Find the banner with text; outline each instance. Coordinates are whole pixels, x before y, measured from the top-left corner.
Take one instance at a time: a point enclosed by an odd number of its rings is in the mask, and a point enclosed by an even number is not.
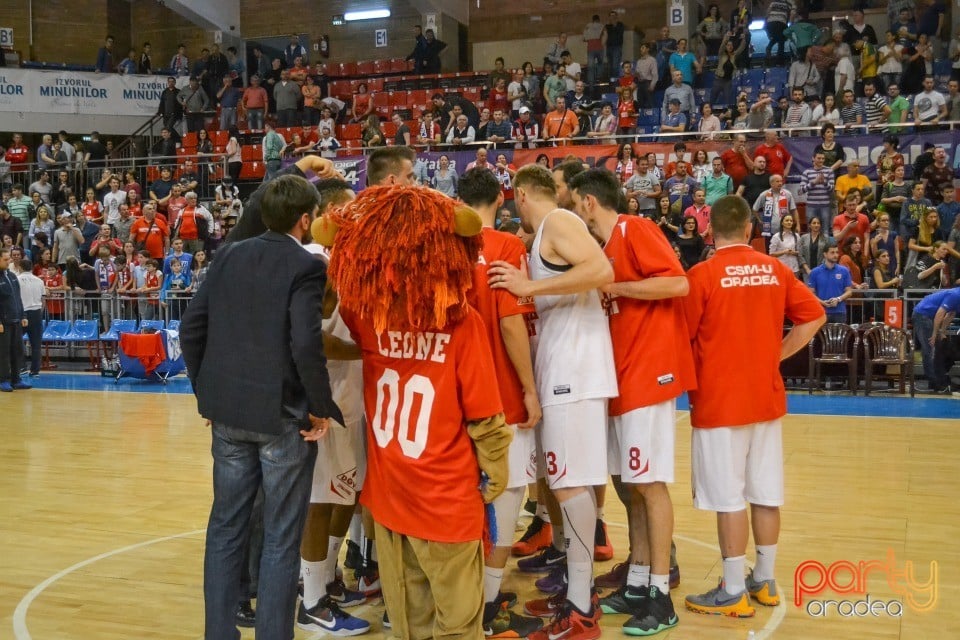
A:
[[[45,71],[3,68],[0,71],[0,111],[27,113],[66,114],[87,114],[148,117],[156,113],[162,93],[166,86],[166,78],[159,76],[104,74],[62,71]]]

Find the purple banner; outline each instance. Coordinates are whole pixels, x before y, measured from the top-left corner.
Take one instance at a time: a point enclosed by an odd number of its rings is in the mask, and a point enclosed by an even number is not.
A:
[[[899,134],[899,151],[904,157],[906,168],[906,178],[912,179],[912,164],[923,151],[923,145],[928,142],[946,149],[956,176],[960,167],[960,147],[956,143],[960,132],[945,131],[918,134],[910,132]],[[883,134],[870,134],[855,136],[836,136],[836,142],[843,147],[846,153],[846,160],[859,159],[861,172],[875,182],[878,178],[876,171],[876,162],[883,149]],[[820,136],[782,138],[782,142],[794,158],[791,173],[797,181],[800,173],[812,166],[812,158],[814,150],[821,142]]]

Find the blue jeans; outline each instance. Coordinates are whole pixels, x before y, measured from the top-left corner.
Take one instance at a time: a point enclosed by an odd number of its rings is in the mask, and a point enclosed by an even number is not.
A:
[[[933,334],[933,319],[921,314],[915,313],[911,316],[915,340],[920,344],[924,374],[931,389],[941,389],[949,384],[949,377],[944,356],[945,340],[938,340],[935,346],[930,346],[930,339]]]
[[[219,125],[220,130],[226,130],[237,124],[237,107],[221,107]]]
[[[604,50],[598,50],[600,51],[588,52],[588,84],[595,84],[599,82],[602,71],[604,67]]]
[[[609,74],[612,79],[621,77],[622,73],[621,67],[622,61],[622,54],[623,48],[621,44],[620,46],[606,46],[606,55],[609,66]]]
[[[247,109],[247,120],[248,128],[252,130],[261,130],[264,126],[264,109]]]
[[[293,636],[300,555],[299,551],[311,486],[317,448],[315,444],[305,442],[299,433],[300,424],[286,422],[280,435],[258,433],[215,423],[212,428],[213,483],[214,497],[207,530],[204,566],[205,640],[237,640],[241,636],[235,625],[236,606],[241,596],[241,577],[251,513],[257,492],[262,484],[264,496],[263,512],[264,538],[260,568],[256,623],[256,637],[260,640],[291,640]]]
[[[265,163],[265,173],[264,182],[271,180],[280,170],[282,164],[281,160],[277,159],[275,160],[267,160]]]

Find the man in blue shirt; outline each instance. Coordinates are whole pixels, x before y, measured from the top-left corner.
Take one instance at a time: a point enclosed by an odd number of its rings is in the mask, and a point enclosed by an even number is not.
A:
[[[924,373],[931,391],[939,393],[950,393],[951,389],[946,356],[946,348],[947,330],[954,316],[960,309],[960,286],[932,293],[921,300],[914,309],[912,316],[914,337],[921,347]]]
[[[852,295],[853,285],[850,271],[845,267],[838,264],[839,256],[839,249],[832,240],[825,250],[823,256],[823,263],[812,270],[809,275],[808,284],[825,308],[828,323],[847,323],[845,300]]]
[[[939,228],[943,230],[945,234],[949,234],[954,224],[956,217],[960,211],[960,203],[955,200],[956,192],[952,183],[951,183],[943,186],[942,193],[943,200],[941,204],[937,205],[937,210],[940,217],[940,224]]]
[[[672,71],[681,71],[683,78],[683,82],[691,86],[694,84],[695,72],[700,73],[701,69],[701,65],[694,54],[687,50],[687,39],[679,39],[677,43],[678,48],[676,52],[671,55],[669,59],[669,64]]]

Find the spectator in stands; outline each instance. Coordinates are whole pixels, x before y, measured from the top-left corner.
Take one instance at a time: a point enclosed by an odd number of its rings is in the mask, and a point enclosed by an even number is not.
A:
[[[864,84],[870,82],[875,84],[879,83],[879,55],[876,45],[864,40],[857,40],[854,45],[854,51],[859,54],[860,61],[860,65],[855,85],[858,96],[862,96]]]
[[[149,193],[150,199],[156,203],[156,211],[161,213],[166,212],[172,189],[174,185],[172,178],[172,172],[169,167],[165,166],[160,169],[160,177],[152,183],[149,189]],[[143,206],[144,214],[146,211],[146,205]]]
[[[367,118],[366,123],[362,131],[362,143],[364,147],[370,147],[385,146],[385,137],[383,132],[380,128],[380,121],[376,114],[370,114]]]
[[[102,222],[102,213],[103,211],[102,198],[98,199],[97,195],[94,188],[88,188],[85,193],[85,200],[78,210],[70,210],[75,217],[81,214],[88,220],[98,223]]]
[[[810,47],[803,51],[801,58],[793,62],[789,67],[787,86],[792,87],[800,87],[803,91],[804,97],[814,96],[820,94],[821,77],[819,71],[813,61],[813,54]]]
[[[148,75],[152,74],[151,42],[144,42],[137,64],[137,73],[144,75]]]
[[[475,168],[486,169],[492,171],[494,170],[494,165],[488,161],[488,155],[486,147],[479,147],[476,152],[475,159],[466,165],[465,172]]]
[[[458,174],[450,165],[449,158],[445,155],[441,155],[438,161],[438,167],[431,180],[433,188],[451,197],[456,197],[457,193]]]
[[[746,136],[742,134],[735,134],[732,148],[726,150],[720,155],[723,165],[724,171],[732,178],[735,189],[739,187],[752,170],[754,165],[752,157],[746,147]]]
[[[130,235],[130,230],[136,219],[131,213],[129,205],[125,203],[120,206],[120,215],[118,220],[113,226],[113,231],[114,237],[122,243],[128,242]]]
[[[661,132],[668,133],[682,133],[686,131],[688,122],[687,115],[680,111],[681,106],[679,98],[671,98],[668,103],[668,111],[664,116],[660,126]]]
[[[414,29],[415,35],[415,46],[413,50],[405,59],[408,61],[414,61],[414,70],[418,73],[424,73],[423,69],[425,68],[426,40],[423,35],[421,25],[415,25]]]
[[[95,66],[95,73],[111,73],[115,71],[115,66],[113,60],[112,51],[114,40],[113,35],[109,35],[105,38],[104,45],[98,51]]]
[[[306,48],[300,42],[298,34],[290,34],[288,45],[283,49],[283,57],[286,67],[293,67],[295,62],[296,58],[301,57],[305,63],[308,59],[308,53]]]
[[[834,72],[834,89],[837,94],[843,94],[848,90],[852,92],[855,87],[856,75],[856,71],[850,57],[850,52],[845,47],[838,49],[838,60]]]
[[[634,70],[634,74],[637,87],[637,99],[642,108],[653,108],[653,95],[659,80],[659,72],[656,59],[650,53],[650,45],[644,41],[640,46],[640,54],[635,63]]]
[[[949,252],[948,246],[943,241],[935,241],[929,249],[929,253],[919,253],[915,263],[910,264],[905,268],[903,285],[905,289],[935,289],[948,288],[956,285],[951,276],[947,259]]]
[[[696,30],[706,46],[706,56],[717,56],[722,48],[721,42],[727,35],[727,25],[721,17],[718,5],[712,2],[707,8],[707,15],[697,26]]]
[[[798,259],[804,281],[807,281],[812,270],[822,262],[824,253],[830,241],[829,237],[822,232],[823,228],[820,218],[811,218],[808,224],[808,232],[803,234],[799,237],[797,245]]]
[[[544,82],[543,96],[545,100],[548,110],[556,109],[556,102],[557,98],[566,94],[567,90],[565,78],[566,74],[565,66],[561,64],[557,68],[556,73],[546,78]]]
[[[130,48],[127,55],[117,66],[117,72],[123,75],[135,74],[138,73],[137,60],[137,54],[135,48]]]
[[[24,226],[19,218],[12,216],[8,208],[0,203],[0,236],[6,236],[12,239],[11,246],[24,247]]]
[[[210,99],[207,93],[200,85],[199,80],[195,77],[191,77],[188,86],[180,90],[177,97],[185,115],[187,132],[195,132],[204,127],[206,113],[211,107]]]
[[[70,213],[65,213],[60,215],[60,226],[55,232],[53,237],[54,241],[52,253],[53,259],[62,270],[65,266],[68,258],[80,259],[80,247],[84,242],[84,238],[82,234],[74,224],[74,218]]]
[[[497,108],[509,110],[511,105],[507,88],[507,80],[502,77],[499,77],[494,80],[494,85],[490,90],[487,101],[487,107],[492,111]]]
[[[170,129],[164,126],[161,130],[161,134],[154,147],[153,152],[155,160],[155,164],[165,165],[169,165],[176,162],[176,155],[177,145]]]
[[[945,149],[941,147],[936,147],[933,152],[933,162],[924,168],[920,178],[924,185],[926,198],[930,200],[935,207],[942,202],[942,193],[945,187],[953,188],[953,178],[954,170],[947,162],[947,154]]]
[[[613,114],[612,104],[604,102],[601,108],[601,113],[593,121],[590,131],[585,134],[588,138],[599,139],[599,144],[616,144],[616,139],[612,136],[616,135],[618,120]]]
[[[679,257],[685,268],[688,269],[700,262],[705,246],[704,240],[698,230],[698,224],[697,219],[691,216],[683,217],[680,229],[673,240],[679,251]],[[665,224],[660,227],[664,228]]]
[[[588,82],[592,85],[598,83],[601,77],[601,71],[603,67],[605,50],[604,41],[604,29],[603,25],[600,21],[599,15],[594,14],[589,22],[584,29],[583,34],[583,40],[586,44],[588,60]]]
[[[846,201],[848,196],[855,190],[859,191],[860,193],[871,192],[871,186],[870,181],[867,177],[859,172],[860,167],[859,160],[853,158],[847,164],[847,173],[838,177],[835,186],[838,202],[842,206]],[[872,193],[868,200],[873,198]]]
[[[30,148],[23,143],[22,133],[14,133],[12,137],[12,141],[5,151],[4,157],[6,161],[10,163],[10,179],[16,182],[21,176],[17,175],[26,171]]]
[[[921,0],[921,4],[926,5],[922,10],[918,8],[917,15],[917,32],[918,38],[924,36],[928,38],[933,50],[933,57],[939,57],[941,49],[940,42],[940,37],[944,32],[946,4],[943,0]]]
[[[176,76],[189,76],[190,74],[189,60],[186,54],[186,47],[183,43],[177,45],[177,53],[170,59],[169,67]]]
[[[297,114],[298,105],[301,95],[300,87],[290,79],[289,70],[283,70],[280,74],[280,80],[273,88],[273,96],[276,103],[277,127],[288,127],[295,126],[299,121]],[[366,84],[360,84],[365,93]]]
[[[812,121],[812,112],[809,105],[805,101],[804,89],[800,86],[794,86],[791,92],[792,100],[784,114],[781,126],[786,129],[802,127],[809,127]]]
[[[629,86],[618,87],[619,98],[616,108],[618,123],[618,130],[620,134],[625,135],[631,134],[635,131],[636,125],[637,104],[633,97],[633,88]]]
[[[806,215],[808,221],[816,218],[820,220],[823,228],[829,233],[832,224],[835,180],[834,172],[825,163],[825,154],[821,151],[814,151],[812,167],[802,172],[799,192],[807,196]]]
[[[948,58],[951,62],[951,79],[960,81],[960,33],[954,34],[949,43]]]
[[[442,134],[439,125],[435,120],[433,116],[433,112],[428,110],[422,110],[420,118],[420,125],[418,137],[419,143],[425,145],[429,149],[430,145],[440,143]]]
[[[953,229],[955,221],[960,211],[960,202],[956,202],[956,190],[951,181],[941,185],[941,202],[936,206],[940,219],[940,227],[945,233],[949,233]]]
[[[713,241],[710,226],[710,214],[711,206],[706,204],[706,193],[702,186],[698,186],[693,193],[693,204],[683,212],[683,218],[692,217],[697,221],[697,230],[699,235],[703,237],[705,245],[712,245]]]
[[[548,61],[555,65],[560,63],[561,53],[567,49],[567,33],[561,32],[554,43],[550,47],[544,57],[544,62]]]
[[[240,135],[236,126],[231,126],[228,131],[228,141],[225,150],[225,158],[227,165],[227,171],[233,180],[234,184],[238,184],[242,165],[242,148],[240,142]]]
[[[765,156],[767,168],[771,174],[785,176],[789,175],[793,160],[792,156],[779,140],[779,134],[775,131],[766,131],[764,141],[754,152],[754,156]]]
[[[46,169],[55,162],[55,161],[52,155],[52,146],[53,140],[51,134],[44,134],[42,137],[42,142],[38,147],[36,153],[36,161],[38,168],[42,170]]]
[[[288,68],[290,80],[297,84],[300,89],[306,83],[306,79],[310,74],[310,69],[304,62],[303,58],[297,57],[294,61],[294,65]]]
[[[892,112],[889,106],[881,95],[877,92],[876,80],[869,80],[864,82],[864,93],[866,102],[865,106],[866,124],[876,126],[887,122]]]
[[[455,124],[450,130],[447,135],[446,142],[459,148],[472,144],[476,138],[476,132],[473,126],[470,125],[467,117],[464,113],[457,116]]]
[[[174,241],[175,249],[177,240],[181,241],[183,248],[188,254],[192,254],[202,249],[214,221],[211,213],[202,205],[198,203],[198,197],[195,191],[188,191],[185,195],[186,204],[173,230],[173,234],[178,239]],[[189,263],[184,266],[189,268]]]
[[[768,92],[764,90],[759,90],[756,102],[750,106],[749,115],[747,125],[747,129],[763,130],[772,126],[774,121],[773,101]],[[760,137],[761,134],[749,134],[749,137]]]
[[[243,90],[241,101],[242,106],[247,115],[247,125],[250,130],[259,130],[264,128],[265,113],[269,103],[269,98],[266,91],[261,85],[261,79],[257,74],[250,77],[250,86]]]
[[[571,139],[576,136],[579,130],[579,122],[573,111],[567,109],[565,96],[559,94],[555,100],[555,109],[547,114],[544,118],[542,136],[544,140],[563,141]]]
[[[948,80],[948,94],[946,97],[947,119],[955,122],[960,120],[960,80],[954,79]]]
[[[517,142],[516,149],[527,148],[533,149],[537,147],[537,140],[540,138],[539,125],[536,119],[532,118],[530,107],[524,106],[519,109],[519,116],[513,125],[513,139]]]
[[[838,244],[843,245],[844,241],[855,236],[861,238],[863,247],[869,247],[870,222],[868,216],[858,211],[858,200],[856,194],[850,192],[843,201],[843,211],[833,220],[833,236]]]
[[[510,123],[506,120],[505,115],[506,111],[503,109],[495,109],[493,112],[493,121],[487,126],[486,137],[487,141],[495,143],[494,148],[501,149],[506,147],[503,143],[512,142],[512,128]]]
[[[179,176],[178,181],[184,193],[197,189],[199,185],[198,175],[196,174],[193,161],[190,159],[185,159],[179,172]]]
[[[922,36],[917,42],[906,46],[903,57],[903,65],[904,69],[901,79],[901,91],[907,95],[915,95],[926,89],[924,78],[932,74],[932,54],[926,41],[926,36]]]
[[[412,143],[412,134],[409,127],[405,123],[400,112],[395,110],[390,118],[396,128],[396,132],[394,138],[394,145],[403,146],[410,146]]]
[[[435,34],[433,29],[426,29],[425,34],[424,62],[423,73],[429,74],[440,73],[441,69],[440,53],[447,47],[447,43],[436,39]]]
[[[878,71],[884,86],[888,87],[892,84],[899,82],[901,76],[903,71],[902,58],[904,50],[904,46],[897,42],[896,34],[889,30],[885,32],[885,44],[878,48]]]
[[[106,225],[111,226],[118,221],[120,216],[119,211],[120,205],[126,202],[126,192],[120,189],[120,180],[116,177],[112,177],[109,184],[110,191],[104,196],[102,202],[106,220],[105,221]]]
[[[737,193],[751,204],[756,202],[760,195],[769,188],[771,175],[767,170],[767,161],[765,157],[761,155],[757,155],[753,160],[753,168],[751,173],[746,176],[741,184],[738,188]]]
[[[703,177],[700,183],[704,190],[705,196],[705,203],[710,206],[720,198],[734,193],[734,184],[733,180],[724,170],[723,159],[719,156],[715,156],[710,163],[711,171]]]
[[[165,222],[159,219],[153,204],[149,203],[143,206],[144,216],[134,222],[131,228],[130,239],[136,247],[148,252],[150,257],[161,261],[170,247],[169,230]]]
[[[792,193],[784,187],[784,177],[780,174],[774,173],[769,176],[769,189],[761,192],[751,207],[759,219],[760,235],[764,239],[768,253],[774,229],[779,229],[782,218],[788,214],[793,215],[796,221],[797,212],[795,201]]]
[[[710,102],[714,104],[727,104],[733,99],[732,86],[732,80],[738,69],[738,59],[746,43],[746,39],[740,39],[739,47],[735,47],[730,33],[725,33],[721,42],[713,86],[710,95]]]
[[[769,249],[769,255],[778,259],[794,272],[798,279],[803,279],[803,273],[800,266],[799,253],[799,237],[796,231],[796,219],[794,215],[788,214],[781,217],[779,231],[771,237]]]
[[[815,106],[812,111],[811,119],[813,124],[821,125],[823,127],[829,124],[832,128],[841,124],[840,110],[836,108],[834,95],[831,93],[827,93],[824,98],[823,103]]]
[[[107,253],[107,258],[118,255],[122,252],[122,241],[113,235],[113,228],[107,224],[103,224],[99,226],[99,233],[92,241],[88,252],[90,256],[95,258],[100,257],[100,251],[102,247]]]
[[[161,94],[157,112],[157,115],[162,118],[162,126],[171,131],[175,131],[177,125],[183,117],[183,108],[180,102],[179,97],[180,92],[176,87],[176,78],[172,77],[167,77],[167,85]]]
[[[208,96],[214,95],[221,85],[223,77],[229,76],[229,61],[225,55],[221,52],[219,44],[214,43],[206,60],[206,72],[201,81]]]
[[[503,79],[504,81],[504,85],[511,81],[511,73],[504,68],[505,64],[503,57],[496,57],[494,65],[494,70],[487,76],[486,87],[489,91],[495,88],[498,80]]]
[[[845,22],[841,23],[845,30],[844,36],[844,40],[850,47],[854,46],[856,42],[862,40],[874,45],[878,45],[878,40],[877,35],[872,26],[866,23],[864,13],[861,8],[855,8],[852,13],[852,22]]]
[[[808,284],[826,310],[827,322],[832,323],[847,323],[845,300],[853,294],[853,284],[849,270],[845,267],[839,264],[839,250],[836,244],[831,241],[823,253],[823,263],[811,270],[808,279]]]
[[[765,25],[765,30],[769,40],[766,50],[766,65],[770,67],[773,63],[771,59],[771,51],[777,46],[777,66],[784,66],[785,59],[784,52],[786,41],[784,33],[795,11],[795,6],[793,0],[771,0],[767,10]]]
[[[946,100],[943,95],[934,89],[934,79],[929,75],[923,78],[923,91],[914,97],[913,110],[914,120],[919,124],[920,122],[931,125],[938,125],[941,120],[946,120],[948,115],[946,104]]]
[[[856,125],[861,125],[864,121],[863,111],[859,103],[855,101],[854,93],[852,89],[845,89],[842,93],[842,101],[840,109],[840,115],[842,124],[845,128],[854,130],[853,132],[857,133],[861,131]]]
[[[582,75],[582,69],[579,63],[573,61],[571,53],[568,50],[561,53],[561,65],[557,66],[563,66],[565,70],[563,77],[566,87],[566,92],[573,91],[576,81],[581,79]]]
[[[677,172],[671,177],[665,181],[663,189],[670,197],[670,202],[671,212],[680,214],[694,204],[693,198],[694,192],[699,186],[697,182],[687,173],[688,166],[685,160],[678,157],[675,167]]]
[[[606,60],[608,61],[611,76],[615,76],[620,68],[622,59],[625,26],[620,19],[617,11],[611,10],[608,15],[608,21],[604,28],[603,38],[605,45]]]
[[[53,186],[50,181],[50,173],[46,170],[41,170],[36,181],[29,185],[28,190],[30,194],[39,193],[42,201],[46,204],[51,204],[53,199]]]
[[[701,72],[702,68],[701,63],[693,53],[687,50],[687,41],[684,37],[677,41],[677,51],[670,56],[669,61],[670,69],[672,73],[677,71],[681,72],[683,82],[692,87],[694,83],[695,76]]]
[[[26,238],[28,247],[32,247],[35,242],[37,234],[41,233],[45,234],[47,238],[52,238],[55,230],[55,224],[48,207],[44,206],[37,209],[36,217],[29,221],[28,233]],[[9,210],[5,208],[6,215],[10,215]],[[8,233],[5,227],[2,233]],[[4,217],[0,212],[0,220]],[[17,218],[11,218],[13,219],[19,221]]]
[[[899,257],[902,251],[902,240],[896,232],[892,229],[891,214],[885,211],[880,211],[877,215],[877,229],[873,232],[870,242],[870,254],[879,258],[882,252],[889,252],[891,259],[884,265],[890,273],[884,275],[901,275]]]
[[[228,76],[224,76],[220,87],[216,94],[217,100],[220,106],[219,129],[226,130],[237,124],[237,109],[243,92],[233,84],[232,79]]]
[[[868,278],[869,260],[863,250],[863,242],[861,237],[856,236],[845,239],[839,263],[850,271],[852,284],[854,289],[866,289],[870,287],[869,276]]]
[[[679,110],[686,118],[688,122],[691,114],[696,110],[693,90],[689,84],[684,83],[682,71],[677,70],[672,72],[673,83],[665,90],[662,107],[662,117],[665,118],[669,112],[669,105],[671,100],[676,99],[680,105]]]
[[[835,126],[831,123],[825,123],[821,129],[821,142],[815,149],[814,153],[822,152],[825,159],[825,165],[834,171],[835,175],[839,175],[839,169],[845,164],[846,154],[844,148],[835,141]]]

